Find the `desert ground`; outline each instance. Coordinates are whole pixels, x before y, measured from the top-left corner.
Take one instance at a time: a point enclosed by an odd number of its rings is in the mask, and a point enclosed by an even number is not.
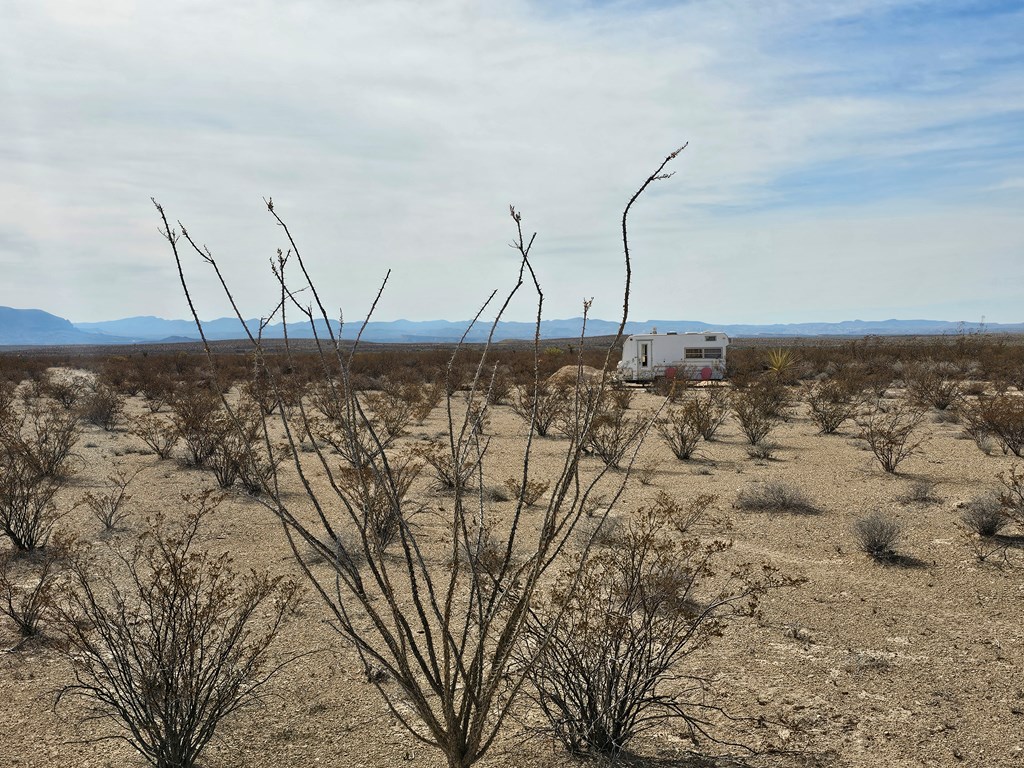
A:
[[[704,494],[715,495],[707,536],[732,542],[715,567],[723,573],[742,564],[767,565],[800,583],[766,593],[758,616],[729,618],[721,635],[679,661],[677,673],[710,678],[716,704],[742,721],[726,724],[723,736],[773,748],[750,753],[709,742],[693,745],[675,721],[665,720],[630,744],[630,759],[639,765],[1016,766],[1024,764],[1024,563],[1019,527],[1004,529],[994,555],[978,558],[979,541],[962,528],[963,504],[1001,489],[997,477],[1022,461],[992,445],[984,452],[945,411],[930,410],[914,435],[921,445],[892,474],[884,472],[851,420],[832,434],[820,434],[797,385],[792,385],[794,405],[771,431],[772,457],[754,458],[734,416],[729,416],[711,441],[701,441],[691,460],[678,460],[656,430],[649,431],[629,475],[611,470],[602,481],[610,494],[624,481],[624,491],[608,515],[624,524],[662,492],[683,502]],[[304,584],[296,615],[282,627],[272,652],[278,658],[301,654],[271,682],[262,705],[226,718],[201,763],[210,766],[445,766],[440,753],[416,741],[386,709],[349,643],[330,627],[322,601],[304,582],[278,520],[264,505],[235,487],[201,529],[202,548],[230,554],[236,567],[292,576]],[[130,428],[148,410],[142,395],[126,397],[125,412],[111,430],[83,423],[68,477],[54,500],[63,516],[55,529],[73,535],[101,567],[129,547],[154,512],[182,515],[181,495],[218,487],[212,472],[184,466],[180,444],[171,458],[161,461]],[[23,643],[8,616],[0,618],[0,766],[139,766],[145,763],[124,741],[100,739],[113,732],[108,722],[81,723],[74,701],[55,708],[56,692],[70,681],[70,663],[45,617],[40,638]],[[544,720],[523,700],[480,766],[534,768],[574,765],[579,761],[539,729]],[[487,407],[485,487],[498,487],[519,468],[529,426],[508,404]],[[128,516],[120,531],[102,534],[97,520],[78,502],[116,469],[139,473],[129,488]],[[854,522],[876,510],[894,516],[904,529],[893,558],[876,560],[859,549]],[[740,495],[779,481],[800,491],[815,509],[800,511],[743,509]],[[409,426],[393,450],[407,449],[448,434],[443,404]],[[533,478],[557,476],[567,440],[556,433],[534,440]],[[634,418],[664,408],[664,397],[642,390],[633,396],[627,411]],[[408,495],[438,508],[445,503],[424,470]],[[281,471],[287,501],[300,509],[309,503],[287,461]],[[444,528],[428,513],[413,524],[438,527],[430,557],[443,560]],[[15,562],[16,583],[31,584],[31,563]],[[897,380],[882,400],[897,403],[908,397]],[[487,499],[498,515],[512,504],[498,495]],[[582,471],[599,472],[602,460],[587,455]],[[155,415],[168,419],[166,404]]]

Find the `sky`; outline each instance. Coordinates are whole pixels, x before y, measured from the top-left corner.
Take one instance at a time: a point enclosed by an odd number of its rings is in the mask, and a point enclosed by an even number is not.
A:
[[[592,297],[591,316],[615,320],[622,314],[624,279],[620,221],[625,203],[672,150],[688,145],[633,207],[629,220],[633,275],[629,320],[698,320],[721,324],[929,318],[994,323],[1024,321],[1024,2],[861,0],[552,1],[386,0],[3,0],[0,20],[0,305],[42,309],[78,322],[137,316],[188,317],[188,308],[151,197],[213,254],[246,317],[272,312],[279,294],[269,263],[288,242],[262,202],[269,197],[289,227],[329,312],[353,320],[366,314],[388,269],[392,273],[374,319],[466,319],[496,290],[504,297],[519,274],[510,204],[521,212],[548,319],[575,317]],[[185,273],[201,318],[230,313],[216,278],[195,252],[183,251]],[[536,294],[522,289],[508,307],[506,319],[529,320],[536,314]]]

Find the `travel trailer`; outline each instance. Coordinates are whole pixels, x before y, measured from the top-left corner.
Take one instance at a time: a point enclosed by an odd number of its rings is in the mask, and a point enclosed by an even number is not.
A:
[[[622,358],[617,367],[618,378],[625,382],[641,383],[650,382],[658,378],[700,380],[718,380],[724,378],[726,361],[726,355],[729,339],[725,333],[714,331],[704,331],[699,333],[631,334],[624,342]]]

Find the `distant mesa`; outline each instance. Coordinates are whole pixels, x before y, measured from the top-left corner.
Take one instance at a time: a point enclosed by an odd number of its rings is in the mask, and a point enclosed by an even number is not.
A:
[[[195,324],[189,320],[171,320],[150,316],[141,316],[101,322],[76,323],[41,310],[0,307],[0,346],[15,347],[50,345],[107,345],[141,343],[151,344],[193,342],[199,339]],[[712,329],[725,332],[734,337],[777,337],[951,334],[984,330],[991,332],[1024,333],[1024,323],[985,325],[948,321],[922,320],[846,321],[835,323],[758,324],[724,324],[690,320],[656,320],[627,323],[626,333],[650,332],[653,326],[660,332],[691,332]],[[421,321],[395,320],[368,322],[362,337],[367,341],[385,343],[456,343],[465,333],[469,321]],[[579,337],[583,325],[583,318],[543,320],[540,332],[545,339],[560,339]],[[236,318],[220,318],[203,323],[205,335],[212,340],[237,340],[246,335]],[[533,339],[534,322],[500,322],[493,337],[497,341]],[[597,319],[587,319],[587,336],[607,336],[616,333],[619,323]],[[470,330],[467,341],[485,342],[491,329],[486,323]],[[313,338],[310,326],[289,325],[289,335],[293,338]],[[263,330],[264,338],[283,338],[283,327],[278,323]],[[359,324],[345,325],[340,335],[346,339],[355,338]],[[260,326],[257,319],[245,322],[254,335]],[[319,335],[326,336],[327,329],[321,321],[317,330]],[[338,324],[332,321],[332,331],[338,335]]]

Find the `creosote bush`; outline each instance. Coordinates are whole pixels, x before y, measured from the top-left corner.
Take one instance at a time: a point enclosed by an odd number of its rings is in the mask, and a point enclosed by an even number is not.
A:
[[[528,694],[545,715],[551,732],[571,753],[616,756],[639,734],[667,719],[679,719],[692,737],[715,739],[710,717],[721,711],[707,696],[711,681],[698,670],[681,668],[688,656],[724,632],[728,618],[756,613],[760,595],[770,587],[789,583],[767,570],[758,577],[718,573],[716,560],[730,544],[715,537],[705,542],[692,534],[715,498],[705,495],[684,506],[665,496],[631,516],[630,521],[602,534],[589,556],[578,555],[530,615],[522,654],[530,686]],[[688,682],[669,691],[668,682],[682,679]]]
[[[88,491],[79,503],[87,507],[94,517],[102,524],[104,532],[111,532],[117,530],[130,514],[128,506],[132,497],[127,491],[129,486],[142,470],[141,467],[132,473],[122,469],[115,469],[107,478],[102,490],[97,492]]]
[[[841,379],[829,379],[808,387],[806,391],[806,401],[809,407],[811,420],[819,427],[820,434],[833,434],[847,420],[854,417],[863,401],[862,393],[852,390],[848,383]]]
[[[697,399],[688,399],[676,408],[670,408],[665,416],[657,422],[657,428],[660,435],[665,439],[676,458],[683,460],[689,460],[693,455],[702,437],[701,424],[701,419],[698,413],[700,409]]]
[[[295,604],[296,584],[254,572],[237,574],[227,554],[217,555],[199,548],[201,524],[215,506],[210,495],[185,498],[190,510],[179,526],[158,515],[133,549],[114,558],[115,570],[97,569],[80,558],[71,569],[72,578],[61,612],[61,627],[75,680],[60,691],[58,705],[75,700],[83,707],[75,712],[81,719],[105,724],[110,729],[102,735],[125,740],[155,768],[194,768],[223,720],[261,699],[265,687],[284,664],[270,664],[268,650]]]
[[[1024,397],[1019,394],[1004,393],[988,397],[979,397],[972,407],[965,409],[969,427],[996,438],[1004,454],[1011,453],[1018,457],[1024,457]]]
[[[55,540],[46,550],[31,557],[19,557],[9,552],[0,553],[0,610],[12,620],[23,640],[38,638],[42,633],[42,623],[53,616],[61,569],[69,555],[73,544],[70,540]]]
[[[860,435],[866,441],[885,472],[895,474],[899,465],[920,447],[921,441],[914,439],[914,434],[926,415],[924,410],[901,403],[884,407],[877,405],[859,419]]]

